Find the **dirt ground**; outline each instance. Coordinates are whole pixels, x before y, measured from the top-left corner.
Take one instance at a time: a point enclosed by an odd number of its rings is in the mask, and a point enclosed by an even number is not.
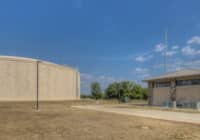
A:
[[[109,113],[104,113],[95,111],[76,109],[71,107],[72,105],[97,104],[93,101],[67,101],[63,102],[40,103],[40,112],[34,112],[34,103],[0,103],[0,139],[3,140],[200,140],[200,126],[187,124],[170,122],[143,118]],[[97,103],[102,105],[102,102]]]
[[[123,104],[107,105],[103,104],[105,105],[77,105],[72,107],[80,109],[94,110],[97,111],[113,113],[125,115],[135,116],[149,118],[164,120],[172,121],[177,122],[191,123],[192,124],[199,125],[200,127],[200,113],[199,111],[193,112],[168,111],[160,109],[149,109],[151,108],[146,109],[141,107],[142,108],[134,108],[130,107],[133,105],[129,104]]]

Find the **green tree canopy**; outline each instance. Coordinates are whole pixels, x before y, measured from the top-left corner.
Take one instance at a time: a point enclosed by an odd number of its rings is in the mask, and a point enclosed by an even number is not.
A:
[[[110,84],[109,85],[105,91],[106,97],[109,98],[118,98],[119,91],[120,87],[120,84],[116,82]]]
[[[96,100],[101,98],[102,97],[102,93],[100,85],[98,82],[93,82],[91,85],[91,94]]]
[[[110,84],[105,91],[106,97],[109,98],[115,98],[124,97],[128,97],[132,99],[147,99],[147,90],[139,85],[131,81],[124,81],[120,82],[115,82]]]

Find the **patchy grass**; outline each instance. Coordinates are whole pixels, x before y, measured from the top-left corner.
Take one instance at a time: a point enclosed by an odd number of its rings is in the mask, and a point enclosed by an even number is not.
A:
[[[196,140],[200,139],[200,126],[196,126],[188,124],[177,123],[173,123],[164,121],[128,116],[85,110],[81,110],[70,107],[73,105],[96,104],[107,104],[111,101],[101,101],[85,100],[82,101],[44,102],[40,103],[40,111],[35,113],[34,108],[34,103],[32,102],[15,103],[11,102],[9,103],[5,102],[0,104],[0,139],[5,140],[63,140],[131,140],[147,140],[145,139],[154,140]],[[115,100],[110,103],[117,103]]]

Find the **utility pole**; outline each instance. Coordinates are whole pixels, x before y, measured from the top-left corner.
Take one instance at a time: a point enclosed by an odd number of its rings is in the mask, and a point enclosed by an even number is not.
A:
[[[167,55],[168,41],[168,30],[166,30],[165,33],[165,39],[164,52],[164,73],[168,72],[167,71]]]

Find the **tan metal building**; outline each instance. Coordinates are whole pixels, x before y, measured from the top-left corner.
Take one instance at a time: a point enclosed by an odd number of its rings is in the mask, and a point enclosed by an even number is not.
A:
[[[149,103],[151,105],[157,105],[159,106],[164,105],[165,101],[166,102],[176,101],[177,103],[196,102],[200,101],[200,69],[187,69],[189,70],[184,70],[178,71],[171,73],[169,73],[156,77],[145,80],[144,81],[148,83],[148,87]]]
[[[78,71],[72,68],[43,61],[34,59],[19,57],[4,56],[0,56],[0,101],[35,101],[38,97],[39,101],[68,100],[74,100],[80,98],[80,75]]]

